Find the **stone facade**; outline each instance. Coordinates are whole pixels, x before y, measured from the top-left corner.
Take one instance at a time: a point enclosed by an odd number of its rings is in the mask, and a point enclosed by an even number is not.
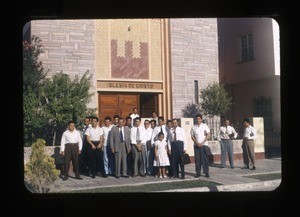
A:
[[[182,115],[181,109],[187,104],[195,101],[194,84],[194,80],[198,80],[199,91],[204,88],[210,83],[214,81],[219,83],[218,60],[218,50],[217,19],[213,18],[208,18],[202,19],[197,18],[193,19],[170,19],[170,34],[171,64],[172,86],[173,108],[173,117],[181,117]]]
[[[67,74],[72,78],[74,78],[76,74],[81,77],[88,69],[93,78],[91,92],[96,92],[95,63],[94,20],[89,20],[36,20],[31,22],[31,35],[39,36],[45,48],[44,53],[40,55],[40,59],[43,63],[43,65],[48,72],[48,75],[51,76],[62,71]],[[96,94],[92,97],[92,101],[88,105],[89,108],[97,108],[97,96]]]
[[[110,20],[37,20],[31,22],[31,34],[40,37],[45,47],[45,52],[39,57],[48,71],[49,76],[62,71],[73,78],[76,74],[80,76],[88,69],[93,77],[91,92],[95,93],[88,107],[93,108],[98,108],[97,89],[97,80],[113,80],[117,77],[122,80],[141,80],[157,82],[163,82],[170,79],[162,74],[170,73],[171,79],[171,85],[165,84],[164,91],[166,95],[161,103],[165,103],[167,97],[172,100],[170,104],[172,117],[181,117],[181,109],[187,104],[195,101],[194,80],[198,80],[199,86],[199,91],[214,81],[218,82],[218,56],[217,21],[214,17],[202,19],[197,18],[193,19],[169,19],[169,37],[164,38],[163,19],[132,19]],[[130,67],[120,69],[120,64],[129,60],[123,57],[127,53],[132,54],[129,59]],[[110,54],[115,45],[113,40],[117,40],[117,56],[111,56]],[[126,69],[138,68],[132,74]],[[133,49],[126,49],[125,43],[127,43]],[[170,65],[170,72],[167,70],[166,64]],[[170,57],[170,63],[166,60]],[[169,88],[173,90],[169,94]]]

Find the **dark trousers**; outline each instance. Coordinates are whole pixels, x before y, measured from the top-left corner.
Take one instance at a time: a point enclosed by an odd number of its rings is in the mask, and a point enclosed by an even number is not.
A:
[[[83,145],[82,147],[81,154],[79,156],[79,169],[80,173],[87,174],[88,174],[88,167],[87,158],[88,160],[87,151],[87,146],[91,146],[86,142],[88,141],[83,141]]]
[[[153,166],[154,161],[155,157],[155,147],[150,147],[150,149],[148,151],[148,172],[150,175],[154,175],[157,174],[157,168]]]
[[[127,175],[132,176],[133,176],[133,169],[134,171],[133,166],[134,162],[133,157],[132,148],[131,151],[127,154],[126,158],[127,166]]]
[[[203,170],[204,174],[208,174],[209,172],[209,163],[208,156],[206,151],[206,147],[204,146],[200,147],[196,146],[194,146],[195,160],[195,164],[196,174],[199,175],[201,174],[201,167],[203,167]]]
[[[95,176],[97,172],[99,172],[103,175],[105,175],[103,160],[103,152],[101,149],[97,148],[96,149],[92,149],[92,147],[89,143],[88,147],[87,145],[88,167],[91,174]],[[100,142],[96,142],[92,141],[92,142],[94,145],[98,145],[99,143]]]
[[[168,157],[170,162],[170,166],[166,166],[166,168],[168,172],[168,176],[171,177],[173,176],[172,165],[172,154],[171,156],[168,152]]]
[[[65,165],[64,176],[66,179],[69,175],[69,171],[70,161],[72,161],[73,168],[76,177],[80,177],[79,173],[78,162],[78,158],[79,148],[78,143],[69,143],[65,144],[65,151],[64,149],[65,157]]]
[[[173,177],[179,177],[179,166],[180,164],[181,176],[181,177],[185,177],[184,164],[182,163],[183,151],[183,142],[181,141],[176,141],[171,143],[171,151],[172,167]]]

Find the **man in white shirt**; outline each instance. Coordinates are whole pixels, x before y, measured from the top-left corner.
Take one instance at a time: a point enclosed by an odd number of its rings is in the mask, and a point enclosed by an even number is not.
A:
[[[166,166],[166,170],[168,177],[172,177],[173,176],[172,172],[172,168],[171,155],[170,155],[168,150],[168,155],[170,163],[170,166]],[[167,134],[167,138],[169,138],[170,129],[173,127],[173,124],[171,119],[168,119],[166,122],[166,128]]]
[[[208,156],[206,151],[205,146],[209,146],[207,141],[210,135],[210,130],[208,126],[206,124],[202,123],[202,115],[197,113],[196,118],[196,123],[192,128],[191,133],[191,137],[194,142],[195,163],[196,174],[196,178],[200,177],[201,173],[201,167],[203,167],[203,174],[204,172],[206,178],[209,178],[209,163]]]
[[[251,126],[251,123],[249,119],[247,118],[243,120],[244,122],[244,127],[243,142],[242,146],[243,154],[244,167],[241,169],[249,169],[249,164],[253,167],[249,170],[254,170],[256,169],[255,164],[255,158],[254,145],[255,147],[254,140],[256,139],[257,135],[256,129],[255,128]]]
[[[61,140],[61,152],[65,157],[65,167],[64,172],[65,172],[63,180],[67,180],[69,175],[69,169],[70,161],[72,160],[73,169],[75,173],[75,178],[81,180],[82,180],[79,173],[78,162],[78,156],[81,152],[82,148],[82,139],[79,132],[75,129],[75,124],[73,121],[69,121],[68,124],[68,128],[63,134]]]
[[[133,108],[133,112],[130,116],[132,120],[132,125],[133,127],[135,118],[139,117],[138,112],[137,114],[138,110],[137,108]]]
[[[144,163],[145,169],[144,171],[145,173],[150,175],[153,171],[153,163],[154,155],[152,161],[149,158],[150,153],[151,149],[151,140],[153,132],[153,130],[150,125],[150,122],[147,118],[144,122],[145,131],[146,135],[146,147],[145,145],[146,151],[146,161]]]
[[[103,151],[103,161],[105,173],[105,177],[107,177],[107,175],[113,175],[114,173],[114,155],[111,153],[110,138],[109,139],[111,129],[113,126],[111,123],[111,118],[108,116],[106,116],[104,120],[105,122],[103,127],[102,128],[104,134]]]
[[[91,175],[92,178],[95,178],[96,173],[99,172],[105,177],[103,165],[103,153],[102,149],[103,145],[103,130],[98,125],[98,121],[99,121],[98,117],[92,117],[92,127],[89,127],[87,131],[85,133],[87,139],[88,145],[87,151],[88,153],[88,165]]]
[[[145,145],[147,140],[146,135],[145,129],[141,124],[141,119],[138,117],[134,119],[135,125],[135,126],[131,128],[130,132],[131,144],[131,148],[133,157],[134,167],[133,173],[133,177],[138,176],[139,173],[141,177],[145,177],[144,168],[144,162],[146,158],[146,152]]]
[[[231,170],[232,169],[234,169],[233,147],[233,144],[232,139],[236,139],[237,137],[237,133],[233,127],[231,126],[230,125],[230,121],[227,119],[225,119],[224,122],[224,126],[221,126],[220,129],[218,136],[218,140],[220,141],[221,151],[221,168],[224,168],[226,164],[226,153],[228,153],[228,156]]]
[[[164,117],[163,116],[159,116],[158,119],[158,124],[153,130],[152,138],[151,139],[151,143],[154,148],[154,142],[158,140],[158,136],[159,132],[162,132],[164,134],[164,138],[167,142],[168,134],[167,129],[165,123]]]
[[[170,133],[168,139],[168,150],[171,157],[172,170],[173,178],[179,178],[179,167],[178,167],[180,164],[181,175],[181,179],[185,179],[185,170],[184,165],[182,161],[183,157],[183,154],[186,153],[187,146],[187,142],[185,134],[184,129],[178,126],[179,121],[177,120],[179,119],[174,118],[173,120],[172,118],[173,128],[170,129]]]

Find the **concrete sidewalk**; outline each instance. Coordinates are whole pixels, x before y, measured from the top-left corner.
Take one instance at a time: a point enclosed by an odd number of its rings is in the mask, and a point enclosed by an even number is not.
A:
[[[227,166],[224,168],[220,168],[218,163],[210,165],[210,179],[203,176],[199,178],[195,178],[195,164],[190,164],[185,166],[186,176],[186,180],[168,178],[162,179],[153,176],[129,178],[124,178],[122,177],[118,179],[112,176],[105,178],[98,176],[94,179],[82,175],[83,180],[75,180],[73,173],[66,182],[60,179],[55,181],[54,186],[50,192],[62,192],[77,190],[99,188],[103,187],[126,186],[150,184],[164,182],[168,182],[194,180],[202,180],[220,183],[221,185],[210,188],[205,187],[199,188],[180,189],[164,191],[167,192],[192,192],[215,191],[271,191],[276,189],[280,184],[281,180],[263,181],[247,177],[246,176],[259,174],[276,173],[281,173],[281,158],[275,158],[273,159],[268,159],[256,160],[256,170],[240,169],[244,166],[242,161],[236,161],[234,170]]]

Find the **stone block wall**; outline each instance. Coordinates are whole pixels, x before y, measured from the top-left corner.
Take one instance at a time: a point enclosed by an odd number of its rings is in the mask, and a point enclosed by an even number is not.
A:
[[[44,68],[48,71],[48,76],[51,76],[62,71],[67,74],[69,74],[72,79],[77,75],[80,77],[88,70],[93,77],[91,92],[96,92],[95,60],[94,20],[35,20],[31,22],[31,34],[39,37],[42,41],[44,52],[40,55],[40,59],[43,63]],[[92,101],[88,105],[88,107],[93,108],[97,107],[97,96],[96,94],[92,97]]]
[[[190,18],[186,19],[170,19],[170,35],[171,39],[170,43],[171,53],[171,71],[172,77],[171,81],[172,85],[173,109],[173,117],[179,118],[182,116],[181,109],[187,104],[195,101],[194,80],[198,80],[199,91],[204,88],[210,83],[214,81],[219,82],[218,61],[218,42],[217,19],[213,18]]]

